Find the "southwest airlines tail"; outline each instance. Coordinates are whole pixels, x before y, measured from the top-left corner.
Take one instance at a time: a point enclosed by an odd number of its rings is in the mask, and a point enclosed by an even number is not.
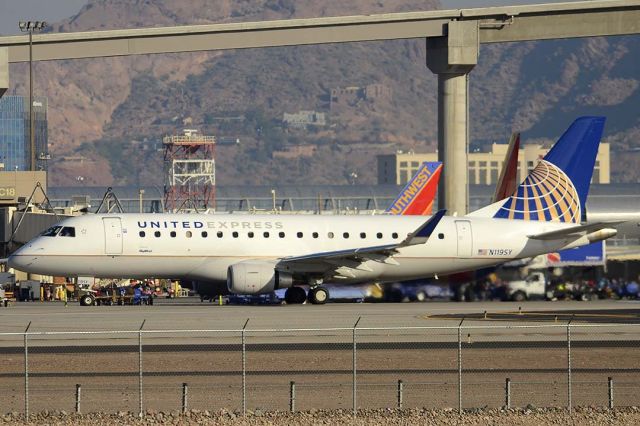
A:
[[[605,117],[582,117],[575,120],[547,154],[530,173],[509,198],[495,203],[470,214],[470,216],[478,216],[511,219],[580,223],[586,215],[585,206],[599,145],[605,122]]]
[[[396,215],[427,215],[431,214],[440,176],[442,169],[442,162],[424,162],[416,173],[403,189],[397,198],[384,212]]]

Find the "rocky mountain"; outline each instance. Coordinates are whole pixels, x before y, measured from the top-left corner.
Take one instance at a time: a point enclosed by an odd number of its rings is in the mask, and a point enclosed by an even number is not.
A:
[[[140,184],[162,184],[162,153],[158,150],[162,136],[179,132],[185,127],[202,129],[203,133],[240,139],[241,144],[217,146],[217,179],[219,184],[282,183],[347,183],[356,172],[358,183],[375,183],[375,155],[400,150],[433,151],[437,135],[436,78],[425,67],[425,44],[423,40],[393,41],[83,60],[36,64],[36,92],[43,91],[50,99],[49,106],[52,184],[69,185],[81,180],[83,185]],[[471,74],[471,136],[475,147],[506,139],[513,128],[524,132],[525,141],[554,139],[577,114],[607,114],[607,138],[618,152],[636,148],[640,129],[640,118],[637,107],[640,95],[640,40],[637,36],[491,45],[481,47],[480,62]],[[54,26],[53,31],[68,31],[362,14],[434,9],[440,6],[436,0],[354,0],[339,2],[316,2],[309,0],[195,0],[176,2],[168,0],[91,0],[77,15]],[[282,125],[283,114],[309,110],[325,114],[326,124],[299,129]],[[12,67],[13,92],[25,94],[25,65]],[[618,180],[633,181],[637,177],[627,172],[617,175]],[[314,148],[298,155],[292,148],[300,145]]]

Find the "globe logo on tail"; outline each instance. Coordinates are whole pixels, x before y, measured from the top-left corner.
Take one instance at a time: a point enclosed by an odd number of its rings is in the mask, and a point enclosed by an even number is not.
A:
[[[580,223],[581,213],[580,201],[577,190],[570,179],[560,168],[542,159],[516,191],[500,208],[494,217],[512,219],[547,221],[570,223]]]

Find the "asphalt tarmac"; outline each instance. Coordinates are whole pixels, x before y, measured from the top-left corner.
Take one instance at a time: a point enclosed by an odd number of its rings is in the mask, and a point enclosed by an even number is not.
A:
[[[200,302],[196,297],[174,300],[159,300],[154,306],[100,306],[84,307],[72,301],[65,307],[61,302],[19,302],[7,308],[0,308],[0,332],[23,332],[30,322],[30,331],[41,332],[139,330],[144,321],[144,330],[241,330],[247,321],[247,330],[266,329],[349,328],[359,320],[358,328],[435,326],[457,326],[464,317],[465,326],[476,325],[555,324],[564,324],[571,320],[573,324],[597,323],[640,324],[640,301],[606,300],[587,302],[480,302],[468,303],[446,302],[406,303],[331,303],[324,305],[306,305],[220,306],[210,302]]]

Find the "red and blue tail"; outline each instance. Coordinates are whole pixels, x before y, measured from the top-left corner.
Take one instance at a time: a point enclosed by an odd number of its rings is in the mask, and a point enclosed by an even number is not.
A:
[[[395,215],[431,215],[434,201],[442,168],[442,162],[424,162],[393,203],[389,206],[385,212]]]

